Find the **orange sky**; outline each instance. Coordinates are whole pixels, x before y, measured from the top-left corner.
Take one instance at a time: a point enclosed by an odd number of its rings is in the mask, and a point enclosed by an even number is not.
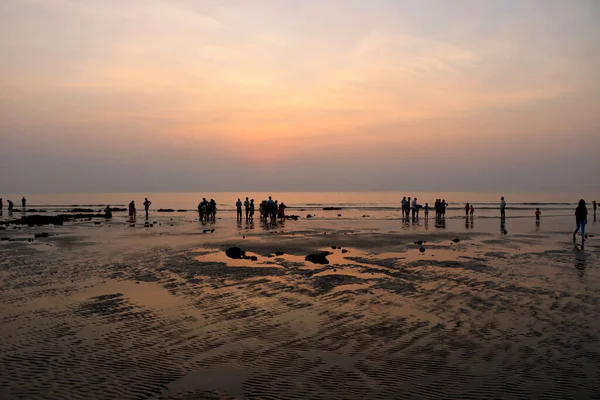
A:
[[[180,164],[179,152],[210,161],[211,170],[284,169],[292,182],[306,172],[301,166],[323,160],[323,174],[336,178],[337,168],[358,158],[372,172],[361,174],[346,189],[366,189],[377,178],[377,166],[389,170],[416,163],[425,169],[424,158],[449,162],[448,151],[466,155],[484,155],[480,161],[498,162],[503,146],[494,144],[501,137],[504,144],[532,146],[516,160],[520,164],[551,162],[558,171],[563,161],[586,170],[599,164],[589,150],[575,151],[583,143],[599,144],[600,55],[600,8],[595,1],[554,2],[538,1],[459,1],[452,5],[443,1],[309,1],[301,3],[283,0],[243,2],[136,0],[98,2],[7,0],[0,15],[0,99],[0,130],[3,159],[19,163],[18,153],[39,156],[43,165],[54,166],[74,153],[82,153],[69,161],[79,168],[94,165],[93,170],[73,179],[73,191],[104,164],[93,155],[84,156],[92,146],[104,155],[107,169],[117,165],[130,171],[132,182],[161,165],[143,165],[151,155],[170,165],[169,170],[205,168],[201,161]],[[17,178],[4,176],[0,184],[22,188]],[[494,176],[483,176],[474,189],[485,186]],[[561,161],[565,154],[581,154],[575,160]],[[544,176],[533,174],[527,184],[539,182]],[[594,185],[584,173],[579,184]],[[400,153],[405,160],[389,163]],[[26,177],[34,172],[23,168]]]

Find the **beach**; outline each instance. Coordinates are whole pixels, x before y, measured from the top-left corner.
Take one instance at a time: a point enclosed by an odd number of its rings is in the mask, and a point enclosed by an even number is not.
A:
[[[446,399],[600,398],[600,242],[597,223],[590,215],[585,250],[571,239],[574,223],[571,205],[557,201],[536,226],[530,204],[509,211],[503,223],[491,199],[489,211],[479,204],[474,218],[464,218],[458,204],[442,222],[434,217],[400,220],[400,209],[385,205],[293,204],[287,212],[300,217],[275,224],[236,222],[235,211],[223,206],[214,223],[199,223],[194,207],[172,203],[173,212],[157,212],[154,206],[147,221],[139,204],[136,222],[129,222],[125,212],[115,212],[112,219],[89,217],[66,221],[63,225],[28,226],[11,223],[24,213],[3,214],[0,248],[0,311],[2,350],[0,354],[0,397],[10,399]],[[66,207],[45,205],[45,216],[63,213],[70,205],[90,206],[97,214],[102,205],[58,202]],[[257,260],[229,258],[225,250],[236,247]],[[307,261],[305,256],[326,251],[327,265]]]

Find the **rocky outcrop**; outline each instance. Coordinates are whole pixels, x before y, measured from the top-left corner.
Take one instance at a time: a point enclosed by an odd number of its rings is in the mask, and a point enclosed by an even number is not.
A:
[[[321,252],[310,254],[305,257],[305,261],[307,261],[311,262],[315,264],[324,264],[328,265],[330,261],[326,258],[330,253],[326,251],[322,251],[324,252]]]

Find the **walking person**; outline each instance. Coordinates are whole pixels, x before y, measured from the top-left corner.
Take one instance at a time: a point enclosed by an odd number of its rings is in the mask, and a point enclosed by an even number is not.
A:
[[[11,200],[7,200],[8,206],[8,212],[11,213],[12,213],[14,205],[12,201]]]
[[[576,235],[581,228],[582,244],[585,240],[585,226],[587,223],[587,216],[588,214],[585,201],[581,199],[578,206],[575,211],[576,221],[576,229],[573,234],[573,241],[577,240],[576,239]]]
[[[506,202],[504,198],[505,197],[501,197],[500,209],[501,213],[501,219],[505,219],[505,216]]]
[[[539,208],[536,208],[535,215],[536,220],[536,224],[539,224],[540,222],[540,220],[541,212]]]
[[[467,216],[467,218],[470,211],[471,207],[469,203],[466,203],[466,206],[464,208],[465,212],[465,216]]]
[[[149,217],[149,206],[152,204],[151,201],[148,200],[148,198],[145,198],[145,200],[143,204],[144,206],[145,212],[145,216],[147,220]]]
[[[424,212],[426,220],[428,219],[429,211],[429,206],[427,202],[424,207]]]

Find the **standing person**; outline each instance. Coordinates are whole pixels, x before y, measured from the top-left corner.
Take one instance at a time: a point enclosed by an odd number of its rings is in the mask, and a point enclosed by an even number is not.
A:
[[[12,201],[11,200],[7,200],[8,205],[8,209],[9,213],[13,213],[12,212],[14,205]]]
[[[575,242],[577,233],[581,227],[582,241],[583,243],[585,240],[585,226],[587,223],[587,214],[588,214],[585,202],[583,199],[581,199],[577,208],[575,212],[576,220],[576,225],[577,223],[576,229],[573,234],[573,239]]]
[[[254,199],[251,199],[249,207],[249,211],[250,221],[253,221],[254,212],[255,210],[255,206]]]
[[[241,221],[242,219],[242,203],[239,197],[236,203],[237,215],[237,220]]]
[[[21,200],[23,210],[25,210],[26,206],[26,199],[24,196]]]
[[[448,205],[449,204],[445,202],[445,199],[442,199],[440,204],[440,208],[442,216],[443,217],[445,218],[446,208]]]
[[[405,215],[406,205],[406,201],[407,203],[406,197],[403,197],[402,201],[401,202],[402,217],[403,219]]]
[[[597,203],[594,199],[592,202],[593,208],[593,212],[595,218],[596,215]],[[0,200],[0,209],[1,207],[1,198]]]
[[[536,208],[535,214],[536,220],[536,224],[539,224],[540,220],[541,212],[539,208]]]
[[[249,219],[250,207],[250,202],[248,197],[247,196],[244,203],[245,215],[246,221],[250,220]]]
[[[408,219],[410,217],[411,203],[411,197],[409,197],[407,198],[405,214],[406,219]]]
[[[418,211],[418,207],[417,198],[414,198],[412,202],[412,218],[415,219]]]
[[[429,206],[428,203],[426,203],[424,209],[425,218],[428,219],[429,210]]]
[[[466,203],[466,205],[464,209],[465,210],[465,214],[467,217],[470,211],[470,207],[471,208],[469,203]]]
[[[269,196],[266,205],[265,221],[274,220],[273,215],[275,214],[276,210],[275,202],[273,201],[271,196]]]
[[[470,207],[470,216],[473,217],[474,213],[474,207],[472,204]]]
[[[287,206],[282,202],[283,203],[279,204],[278,211],[278,217],[281,221],[285,220],[285,208],[287,208]]]
[[[212,197],[211,199],[207,206],[207,210],[211,220],[214,222],[216,221],[216,215],[217,211],[216,202]]]
[[[501,213],[501,218],[504,219],[505,217],[506,202],[504,198],[505,197],[501,197],[500,209]]]
[[[148,198],[145,198],[145,200],[143,204],[144,206],[145,212],[145,216],[147,220],[149,217],[149,206],[152,204],[151,201],[148,200]]]
[[[134,201],[132,200],[129,204],[129,212],[130,220],[132,220],[132,221],[136,219],[136,210]]]
[[[4,199],[0,198],[0,212],[3,208],[3,200]]]

